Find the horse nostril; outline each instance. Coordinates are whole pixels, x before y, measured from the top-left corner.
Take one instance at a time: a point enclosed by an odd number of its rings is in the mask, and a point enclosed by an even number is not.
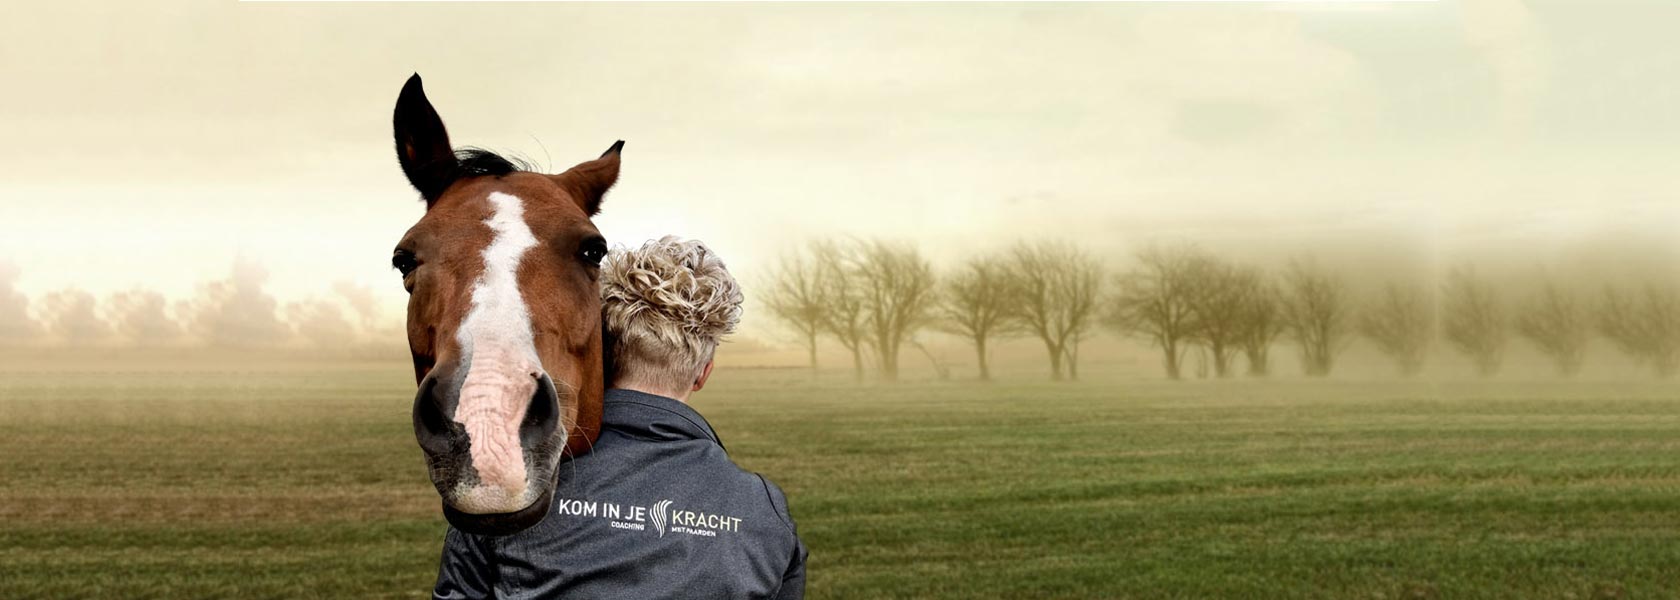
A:
[[[422,382],[414,400],[413,416],[416,438],[423,449],[434,455],[447,453],[451,448],[449,420],[445,413],[444,404],[446,400],[440,390],[437,378],[428,376]]]
[[[538,385],[520,427],[521,444],[528,448],[537,448],[543,441],[551,439],[557,428],[560,420],[560,413],[557,394],[552,381],[546,374],[535,373]]]

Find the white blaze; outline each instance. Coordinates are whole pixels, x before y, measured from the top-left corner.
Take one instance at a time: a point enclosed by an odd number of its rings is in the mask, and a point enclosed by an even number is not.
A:
[[[524,219],[522,199],[496,191],[487,197],[493,211],[485,222],[493,231],[493,239],[483,252],[484,268],[472,291],[471,306],[456,335],[462,351],[471,358],[453,419],[463,426],[469,440],[471,461],[478,474],[479,485],[458,489],[456,509],[470,514],[511,512],[528,506],[538,494],[527,486],[527,467],[519,440],[519,427],[536,389],[542,369],[535,347],[529,312],[518,285],[518,272],[524,253],[538,243]]]

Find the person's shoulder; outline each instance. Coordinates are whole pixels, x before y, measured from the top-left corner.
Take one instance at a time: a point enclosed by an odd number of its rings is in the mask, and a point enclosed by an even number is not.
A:
[[[802,570],[808,555],[808,550],[798,534],[796,525],[791,513],[786,495],[780,487],[761,474],[752,473],[762,487],[767,501],[785,529],[785,535],[778,535],[783,543],[792,544],[788,547],[791,551],[790,570],[796,568]]]
[[[714,475],[713,486],[732,490],[731,495],[757,506],[757,510],[773,513],[776,521],[790,534],[794,534],[795,527],[785,492],[767,477],[741,467],[720,447],[712,445],[705,460],[712,465]]]
[[[786,496],[782,489],[763,475],[748,471],[758,482],[762,487],[771,508],[786,526],[791,534],[797,531],[793,520]]]

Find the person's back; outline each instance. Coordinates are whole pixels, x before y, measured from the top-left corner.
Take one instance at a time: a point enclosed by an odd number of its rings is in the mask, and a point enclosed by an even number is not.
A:
[[[533,528],[511,536],[489,537],[450,531],[436,595],[442,598],[504,597],[509,598],[797,598],[803,589],[803,554],[780,490],[759,476],[739,469],[728,459],[707,422],[690,407],[674,399],[617,388],[606,393],[602,434],[594,451],[563,464],[551,514]]]
[[[434,598],[802,598],[806,552],[798,539],[781,490],[766,479],[735,466],[707,421],[684,401],[709,378],[715,342],[739,320],[740,293],[720,262],[700,244],[667,238],[610,258],[602,273],[604,324],[612,340],[610,382],[604,404],[601,436],[590,453],[561,463],[551,512],[540,524],[503,538],[472,535],[449,530]]]

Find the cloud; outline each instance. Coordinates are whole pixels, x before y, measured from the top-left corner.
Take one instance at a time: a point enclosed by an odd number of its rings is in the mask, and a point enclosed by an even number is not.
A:
[[[260,264],[242,257],[236,259],[230,278],[202,284],[197,298],[184,306],[191,331],[212,346],[239,347],[272,346],[284,343],[292,337],[292,331],[277,315],[278,303],[264,288],[269,274]]]
[[[51,293],[42,298],[41,316],[48,329],[56,338],[74,345],[82,345],[106,341],[113,337],[112,325],[98,314],[98,300],[90,293],[80,289],[72,288]]]
[[[6,261],[0,261],[0,343],[10,343],[30,341],[39,337],[43,330],[40,324],[29,315],[29,299],[15,289],[15,283],[20,274],[20,269],[15,265]]]
[[[168,300],[157,292],[141,288],[115,294],[108,301],[108,308],[117,333],[128,341],[143,345],[172,342],[180,339],[184,332],[181,324],[168,314]]]

